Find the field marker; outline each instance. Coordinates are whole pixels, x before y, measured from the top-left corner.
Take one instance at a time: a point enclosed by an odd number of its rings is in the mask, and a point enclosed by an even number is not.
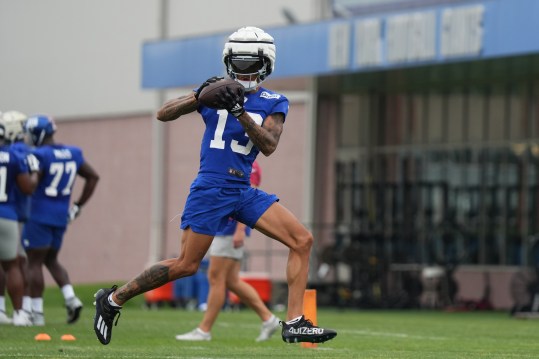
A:
[[[305,318],[312,321],[313,325],[317,326],[317,311],[316,290],[314,289],[306,289],[304,295],[304,303],[303,305]],[[316,348],[318,344],[314,343],[302,342],[301,346],[305,348]]]

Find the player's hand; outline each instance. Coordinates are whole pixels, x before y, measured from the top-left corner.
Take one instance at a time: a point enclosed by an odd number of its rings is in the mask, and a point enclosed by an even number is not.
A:
[[[224,77],[214,76],[210,78],[203,82],[197,90],[195,94],[195,98],[198,100],[199,95],[203,88],[207,87],[210,83],[213,83],[221,80],[225,78]]]
[[[244,88],[240,87],[235,91],[227,87],[226,87],[221,90],[217,96],[219,100],[219,108],[224,108],[236,118],[240,116],[245,112],[244,106]]]
[[[71,222],[76,218],[77,218],[80,213],[82,207],[75,203],[70,209],[68,215],[68,221]]]
[[[39,161],[36,156],[35,156],[32,154],[28,154],[26,158],[27,163],[29,168],[31,172],[38,172],[40,168],[39,167]]]

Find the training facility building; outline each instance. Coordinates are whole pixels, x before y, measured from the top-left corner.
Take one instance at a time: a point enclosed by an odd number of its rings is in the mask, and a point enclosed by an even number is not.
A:
[[[299,196],[298,214],[317,236],[310,281],[315,285],[341,283],[332,292],[347,304],[370,305],[403,301],[393,293],[413,290],[413,275],[433,265],[453,274],[460,297],[477,300],[488,293],[495,307],[507,308],[512,305],[510,282],[516,270],[538,264],[539,204],[539,43],[537,39],[539,2],[532,0],[466,0],[460,1],[404,1],[382,6],[349,6],[344,18],[264,29],[274,36],[277,49],[276,69],[264,86],[286,94],[292,101],[283,136],[288,144],[278,150],[280,157],[289,157],[289,167],[271,167],[272,159],[261,159],[264,175],[285,181],[299,175],[305,180],[289,194],[279,193],[285,206],[289,200],[285,195]],[[143,46],[143,88],[150,89],[193,88],[204,79],[224,72],[220,54],[228,32],[197,37],[148,41]],[[266,245],[251,250],[251,267],[263,271],[283,262],[283,247]],[[172,132],[164,133],[165,143],[174,143]]]

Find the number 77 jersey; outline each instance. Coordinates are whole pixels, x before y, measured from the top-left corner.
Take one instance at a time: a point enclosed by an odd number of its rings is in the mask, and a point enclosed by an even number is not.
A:
[[[198,178],[201,182],[205,178],[220,179],[223,185],[237,183],[246,186],[250,185],[249,180],[253,162],[259,151],[250,139],[239,121],[225,110],[212,109],[201,105],[198,110],[202,116],[206,126],[201,146],[200,159],[200,168]],[[288,112],[289,100],[284,96],[261,87],[256,92],[245,94],[244,109],[258,125],[262,125],[265,119],[271,114],[280,113],[286,118]]]
[[[41,173],[40,181],[32,197],[31,210],[30,218],[34,221],[48,225],[64,227],[67,225],[68,213],[70,203],[71,193],[78,170],[84,162],[83,154],[81,149],[77,147],[58,144],[39,146],[33,152],[39,162],[39,169]]]

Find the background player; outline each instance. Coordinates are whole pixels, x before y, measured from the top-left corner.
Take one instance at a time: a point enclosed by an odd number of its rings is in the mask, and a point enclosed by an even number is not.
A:
[[[254,27],[240,28],[229,37],[223,52],[223,58],[228,74],[244,86],[245,96],[242,90],[236,93],[223,92],[219,110],[201,106],[197,99],[201,90],[217,78],[212,78],[201,85],[197,91],[165,103],[158,112],[157,119],[166,123],[196,110],[202,115],[206,127],[201,146],[201,157],[199,173],[192,185],[182,216],[182,236],[180,257],[159,262],[119,288],[101,289],[96,293],[96,313],[94,319],[94,330],[102,345],[110,342],[113,322],[124,303],[135,296],[158,287],[170,281],[194,274],[211,244],[213,238],[231,216],[241,222],[285,244],[289,249],[288,263],[286,269],[289,292],[287,322],[283,323],[282,338],[288,342],[323,342],[335,337],[336,331],[316,327],[303,316],[303,297],[307,282],[310,255],[313,239],[312,235],[288,209],[278,203],[277,197],[251,187],[249,181],[252,163],[260,151],[266,156],[271,155],[277,147],[288,110],[288,101],[284,96],[258,86],[274,70],[275,50],[273,38],[262,30]]]
[[[57,261],[68,222],[74,220],[93,193],[98,181],[98,175],[84,158],[82,150],[78,147],[59,144],[55,143],[53,136],[56,130],[55,124],[48,116],[38,115],[29,118],[26,123],[26,128],[32,143],[36,147],[33,153],[39,161],[39,184],[32,198],[30,216],[23,230],[23,242],[28,256],[29,266],[29,277],[34,325],[44,325],[45,321],[43,313],[43,300],[44,282],[42,266],[45,265],[60,288],[63,294],[67,311],[67,323],[73,323],[78,320],[82,306],[81,301],[76,297],[66,269]],[[85,179],[83,190],[79,198],[70,209],[69,206],[74,182],[77,175]]]
[[[217,233],[209,249],[210,261],[208,275],[210,286],[207,304],[207,309],[201,322],[198,327],[188,333],[176,336],[176,340],[191,341],[206,341],[211,340],[211,330],[225,302],[226,290],[230,290],[236,294],[242,302],[254,310],[263,322],[257,342],[268,340],[279,327],[279,319],[269,310],[253,287],[240,278],[240,267],[244,254],[244,240],[250,236],[250,228],[234,219],[230,219],[223,230]],[[258,162],[254,161],[250,179],[252,187],[259,187],[261,180],[261,172]]]
[[[13,316],[12,323],[16,326],[31,326],[32,322],[30,313],[22,309],[22,299],[24,292],[24,280],[17,254],[20,241],[20,234],[17,220],[16,205],[14,193],[16,186],[25,194],[30,195],[37,186],[37,174],[30,172],[28,162],[35,171],[37,164],[35,160],[29,162],[26,157],[17,152],[5,139],[6,133],[4,123],[0,120],[0,180],[2,184],[0,191],[0,261],[5,274],[6,287],[13,306]]]
[[[24,113],[17,111],[8,111],[0,115],[0,121],[4,126],[5,131],[4,138],[5,143],[9,145],[24,158],[30,153],[30,147],[25,143],[24,124],[27,118]],[[23,193],[18,186],[15,186],[13,195],[15,200],[15,205],[17,217],[19,224],[19,233],[22,233],[22,226],[28,217],[29,213],[30,196]],[[25,290],[22,307],[27,312],[31,313],[31,301],[28,295],[27,266],[27,258],[24,249],[19,239],[17,251],[17,260],[21,271]],[[11,323],[11,319],[7,317],[6,312],[4,292],[5,294],[5,275],[0,265],[0,324],[7,324]]]

